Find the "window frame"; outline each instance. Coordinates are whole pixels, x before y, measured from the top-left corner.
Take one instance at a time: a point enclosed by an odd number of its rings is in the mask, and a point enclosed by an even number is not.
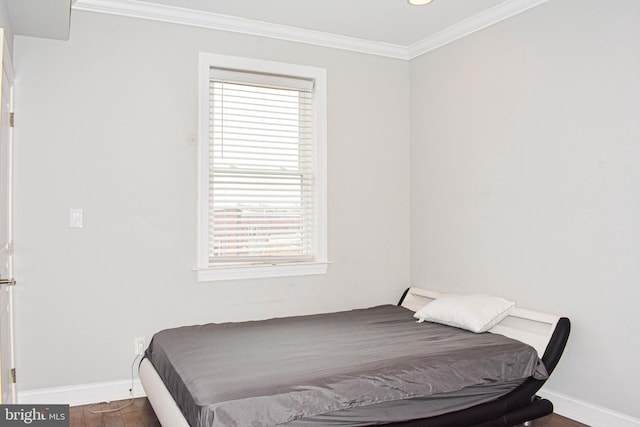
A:
[[[325,274],[328,268],[327,245],[327,183],[326,171],[327,119],[326,70],[322,68],[250,58],[199,52],[198,163],[198,186],[197,271],[198,281],[212,281]],[[302,262],[275,262],[271,264],[238,264],[211,266],[209,260],[209,183],[209,93],[210,71],[212,67],[258,73],[307,79],[314,81],[313,107],[314,111],[314,138],[313,142],[314,160],[314,206],[315,210],[313,248],[313,260]]]

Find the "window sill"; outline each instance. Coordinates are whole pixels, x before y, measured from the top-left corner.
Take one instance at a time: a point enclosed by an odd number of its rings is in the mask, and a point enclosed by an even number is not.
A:
[[[311,275],[327,274],[329,262],[324,262],[302,263],[298,263],[275,265],[263,265],[235,267],[204,268],[197,270],[197,278],[198,282],[248,279]]]

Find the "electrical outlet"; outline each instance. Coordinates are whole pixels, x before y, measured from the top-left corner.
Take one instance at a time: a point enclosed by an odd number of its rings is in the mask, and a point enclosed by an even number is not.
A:
[[[146,345],[146,341],[145,337],[138,337],[134,338],[134,355],[141,355],[144,353]]]

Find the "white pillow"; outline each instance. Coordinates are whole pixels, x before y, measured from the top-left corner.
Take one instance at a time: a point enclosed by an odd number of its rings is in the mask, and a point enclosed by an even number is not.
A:
[[[502,298],[479,294],[460,295],[450,294],[435,299],[416,312],[413,316],[423,321],[428,321],[456,327],[479,333],[487,331],[504,319],[514,307],[515,303]]]

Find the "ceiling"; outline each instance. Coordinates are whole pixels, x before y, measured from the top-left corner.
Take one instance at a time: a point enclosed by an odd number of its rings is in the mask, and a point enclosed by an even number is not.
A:
[[[47,33],[69,35],[69,10],[102,13],[168,22],[289,40],[404,59],[410,59],[544,3],[548,0],[434,0],[426,6],[412,6],[405,0],[73,0],[72,7],[69,0],[7,0],[15,15],[20,17],[20,28],[27,28],[26,34],[45,38]],[[67,20],[51,22],[52,7]]]
[[[423,6],[412,6],[405,0],[240,0],[144,0],[152,3],[180,7],[300,28],[372,41],[408,46],[432,35],[450,26],[473,16],[504,1],[505,0],[434,0],[431,4]]]

